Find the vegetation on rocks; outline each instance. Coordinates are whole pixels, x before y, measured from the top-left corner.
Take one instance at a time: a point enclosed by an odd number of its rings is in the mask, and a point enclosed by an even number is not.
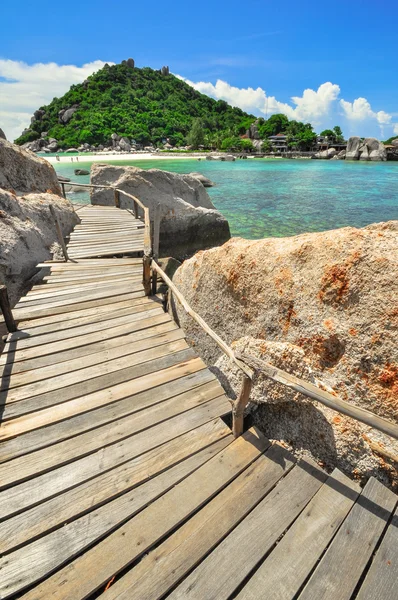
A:
[[[243,138],[266,139],[271,135],[283,133],[289,136],[292,148],[306,149],[312,145],[316,136],[311,125],[292,120],[281,114],[272,115],[269,119],[255,117],[221,100],[217,101],[199,92],[166,70],[157,71],[147,67],[139,69],[124,61],[124,63],[112,66],[107,65],[80,84],[72,85],[69,91],[61,98],[54,98],[50,104],[35,111],[30,127],[15,141],[19,146],[37,140],[55,140],[58,149],[76,148],[84,144],[112,146],[112,134],[143,145],[154,145],[160,147],[167,141],[173,146],[188,144],[195,149],[202,146],[206,148],[249,151],[253,149],[252,140]],[[253,123],[258,135],[247,135]]]

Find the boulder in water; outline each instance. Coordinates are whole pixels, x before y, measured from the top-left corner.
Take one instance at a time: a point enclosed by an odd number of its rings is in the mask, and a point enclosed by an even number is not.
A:
[[[201,182],[204,187],[212,187],[215,185],[209,178],[205,177],[202,173],[196,172],[191,172],[193,173],[189,173],[189,176],[193,177],[199,181]]]
[[[84,169],[75,169],[74,172],[75,175],[78,176],[88,175],[91,173],[88,170]]]
[[[139,198],[153,216],[155,207],[160,203],[161,217],[160,256],[172,256],[179,259],[191,255],[198,250],[222,244],[231,237],[228,222],[215,208],[202,184],[194,177],[154,169],[146,170],[130,166],[126,167],[109,165],[93,164],[91,170],[91,183],[98,185],[108,185],[115,186]],[[91,189],[91,199],[93,204],[114,205],[114,196],[112,190]],[[121,194],[120,199],[121,207],[132,208],[132,202]]]

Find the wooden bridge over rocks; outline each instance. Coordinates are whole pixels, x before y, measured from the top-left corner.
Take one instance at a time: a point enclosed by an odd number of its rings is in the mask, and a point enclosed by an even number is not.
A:
[[[363,489],[336,468],[330,475],[309,459],[297,461],[282,445],[268,441],[257,429],[243,427],[243,412],[248,400],[254,370],[261,370],[270,378],[398,438],[398,426],[348,404],[276,368],[248,357],[236,357],[226,343],[193,311],[156,262],[160,224],[136,198],[129,196],[133,208],[120,210],[119,192],[115,190],[115,207],[87,206],[78,210],[80,220],[64,249],[65,261],[39,264],[43,277],[11,311],[4,287],[0,299],[9,332],[0,362],[0,598],[79,600],[101,597],[105,600],[204,599],[390,600],[397,596],[398,548],[397,496],[375,479],[370,479]],[[186,341],[184,333],[170,317],[156,293],[158,276],[163,278],[178,301],[242,371],[242,393],[232,405],[217,379]]]

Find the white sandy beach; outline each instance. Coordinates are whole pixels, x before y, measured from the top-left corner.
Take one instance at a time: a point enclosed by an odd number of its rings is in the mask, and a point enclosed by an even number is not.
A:
[[[107,161],[129,161],[149,160],[157,159],[155,160],[185,159],[200,158],[205,159],[206,155],[194,154],[171,154],[149,153],[102,153],[98,154],[80,153],[79,154],[61,155],[60,154],[58,162],[55,156],[41,156],[53,165],[61,163],[96,162]],[[76,158],[80,159],[77,162]]]

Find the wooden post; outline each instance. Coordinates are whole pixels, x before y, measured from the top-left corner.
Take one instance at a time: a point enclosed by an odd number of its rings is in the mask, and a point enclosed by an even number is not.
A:
[[[13,316],[9,299],[6,286],[4,285],[0,285],[0,307],[3,314],[7,329],[11,333],[17,331],[17,327]]]
[[[235,438],[239,437],[243,433],[244,415],[244,411],[248,403],[252,385],[252,380],[245,375],[243,377],[242,388],[238,399],[234,403],[232,412],[233,418],[233,434]]]
[[[61,183],[62,194],[65,199],[66,199],[65,184],[63,182],[59,182]]]
[[[138,219],[138,205],[136,201],[134,199],[133,203],[134,213],[135,218]]]
[[[147,295],[148,297],[151,293],[151,257],[146,254],[144,254],[143,261],[143,284],[146,297]]]
[[[119,192],[116,188],[114,191],[114,198],[115,206],[116,208],[120,208],[120,197]]]
[[[160,232],[161,208],[160,204],[157,204],[154,211],[153,226],[153,238],[152,247],[153,259],[157,262],[159,255],[159,248]],[[153,270],[152,275],[152,293],[154,296],[157,292],[157,274],[156,270]]]
[[[69,260],[67,249],[64,241],[61,228],[56,214],[54,208],[52,204],[50,204],[49,207],[50,211],[55,223],[58,239],[60,245],[66,262]]]

